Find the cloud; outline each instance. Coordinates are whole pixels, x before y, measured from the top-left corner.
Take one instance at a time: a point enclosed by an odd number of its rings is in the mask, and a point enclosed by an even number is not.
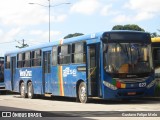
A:
[[[87,15],[91,15],[92,14],[99,8],[100,4],[98,1],[99,0],[80,0],[74,4],[71,8],[70,11],[73,13],[79,13]]]
[[[67,19],[67,15],[65,14],[61,14],[63,15],[55,16],[51,16],[51,22],[62,22],[66,20]]]
[[[130,9],[138,11],[153,12],[159,12],[160,8],[160,1],[158,0],[146,0],[148,1],[144,0],[129,0],[129,2],[125,4],[126,7]]]
[[[31,36],[36,37],[40,36],[42,37],[38,40],[41,44],[41,42],[48,42],[49,36],[49,32],[48,31],[40,30],[31,30],[28,34]],[[59,31],[51,31],[53,30],[50,31],[51,41],[53,41],[53,39],[56,35],[57,36],[61,35],[61,32]]]
[[[0,36],[4,35],[3,34],[3,30],[0,29]]]
[[[160,0],[146,0],[148,1],[144,0],[129,0],[124,6],[124,8],[126,8],[135,12],[135,13],[134,17],[132,14],[132,18],[133,16],[135,21],[140,21],[150,19],[158,15],[160,15]]]
[[[36,8],[38,9],[34,9],[33,6],[32,6],[28,4],[28,0],[22,0],[24,1],[18,0],[13,0],[15,1],[7,0],[3,0],[0,5],[0,10],[1,22],[5,24],[6,25],[10,26],[11,25],[20,25],[18,26],[33,24],[38,23],[43,21],[44,19],[42,21],[42,16],[40,20],[40,15],[38,14],[43,13],[44,13],[44,10],[42,9]],[[35,17],[37,18],[37,21],[35,22],[34,16]]]
[[[6,32],[2,31],[3,34],[0,34],[1,42],[6,41],[4,42],[9,42],[15,40],[16,36],[19,34],[21,34],[21,28],[14,28]]]
[[[2,0],[0,6],[0,22],[8,26],[15,25],[23,27],[30,25],[36,25],[44,23],[48,23],[48,9],[45,7],[34,4],[32,5],[28,4],[28,3],[33,1],[29,0]],[[50,20],[52,20],[52,22],[63,22],[67,17],[67,15],[56,14],[52,13],[52,8],[51,11],[51,18],[55,18]],[[34,3],[39,3],[43,5],[47,5],[45,0],[45,3],[44,0],[39,0],[36,2]]]
[[[123,14],[119,15],[117,15],[113,20],[113,22],[119,23],[128,22],[132,20],[130,16],[127,16]]]
[[[110,5],[106,5],[102,8],[101,13],[102,16],[106,16],[110,14],[111,14],[112,9],[111,11],[112,5],[113,4],[108,4]]]

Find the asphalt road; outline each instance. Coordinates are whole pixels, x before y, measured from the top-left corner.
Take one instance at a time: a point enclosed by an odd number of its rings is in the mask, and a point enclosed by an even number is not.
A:
[[[46,97],[39,97],[35,99],[32,99],[22,98],[18,95],[0,95],[0,111],[1,111],[5,112],[3,114],[4,117],[6,115],[6,111],[11,113],[12,118],[6,117],[4,118],[0,117],[0,119],[13,119],[17,120],[18,118],[21,119],[24,117],[23,119],[38,119],[36,120],[45,119],[58,119],[73,120],[77,119],[84,120],[91,120],[98,119],[105,120],[106,118],[118,120],[122,118],[127,120],[130,119],[151,120],[155,120],[160,119],[160,98],[155,98],[149,99],[147,98],[129,101],[123,101],[119,100],[115,101],[103,100],[91,100],[90,103],[84,104],[75,102],[75,98],[58,97],[54,97],[50,98]],[[37,118],[31,118],[33,117],[39,117]],[[2,116],[2,112],[1,112],[1,116]]]

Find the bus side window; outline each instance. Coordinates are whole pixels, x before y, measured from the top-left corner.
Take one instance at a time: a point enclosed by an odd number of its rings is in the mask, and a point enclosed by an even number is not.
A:
[[[17,56],[18,62],[17,66],[19,67],[17,68],[21,68],[24,67],[24,53],[19,53]]]
[[[31,59],[30,56],[31,58],[31,53],[30,52],[26,52],[25,55],[24,67],[30,67],[31,65]]]
[[[5,56],[5,67],[6,69],[10,69],[10,56]]]
[[[86,58],[85,47],[85,43],[74,43],[76,44],[72,44],[72,63],[85,63],[86,62]]]
[[[57,46],[54,46],[52,49],[52,65],[57,65]]]
[[[41,66],[41,50],[35,50],[37,51],[32,51],[32,55],[31,59],[32,63],[32,66]]]
[[[58,64],[69,64],[70,62],[70,45],[62,45],[64,46],[59,46],[58,49]]]

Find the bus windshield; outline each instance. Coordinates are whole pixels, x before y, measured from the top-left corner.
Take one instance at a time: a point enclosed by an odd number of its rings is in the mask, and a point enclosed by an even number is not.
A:
[[[113,73],[126,73],[133,74],[146,73],[151,72],[152,65],[151,61],[151,57],[150,50],[151,49],[149,44],[139,43],[119,43],[115,42],[117,43],[112,43],[104,44],[104,67],[106,71],[106,72]]]

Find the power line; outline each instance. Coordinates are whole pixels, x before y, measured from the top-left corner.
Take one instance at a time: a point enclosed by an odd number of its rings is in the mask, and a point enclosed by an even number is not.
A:
[[[0,43],[0,44],[4,44],[16,42],[17,41],[11,41],[9,42],[4,42]]]
[[[17,42],[20,44],[22,45],[20,46],[14,46],[17,48],[24,48],[30,46],[24,42],[26,40],[22,39],[22,43],[19,43],[21,42],[14,40]]]

